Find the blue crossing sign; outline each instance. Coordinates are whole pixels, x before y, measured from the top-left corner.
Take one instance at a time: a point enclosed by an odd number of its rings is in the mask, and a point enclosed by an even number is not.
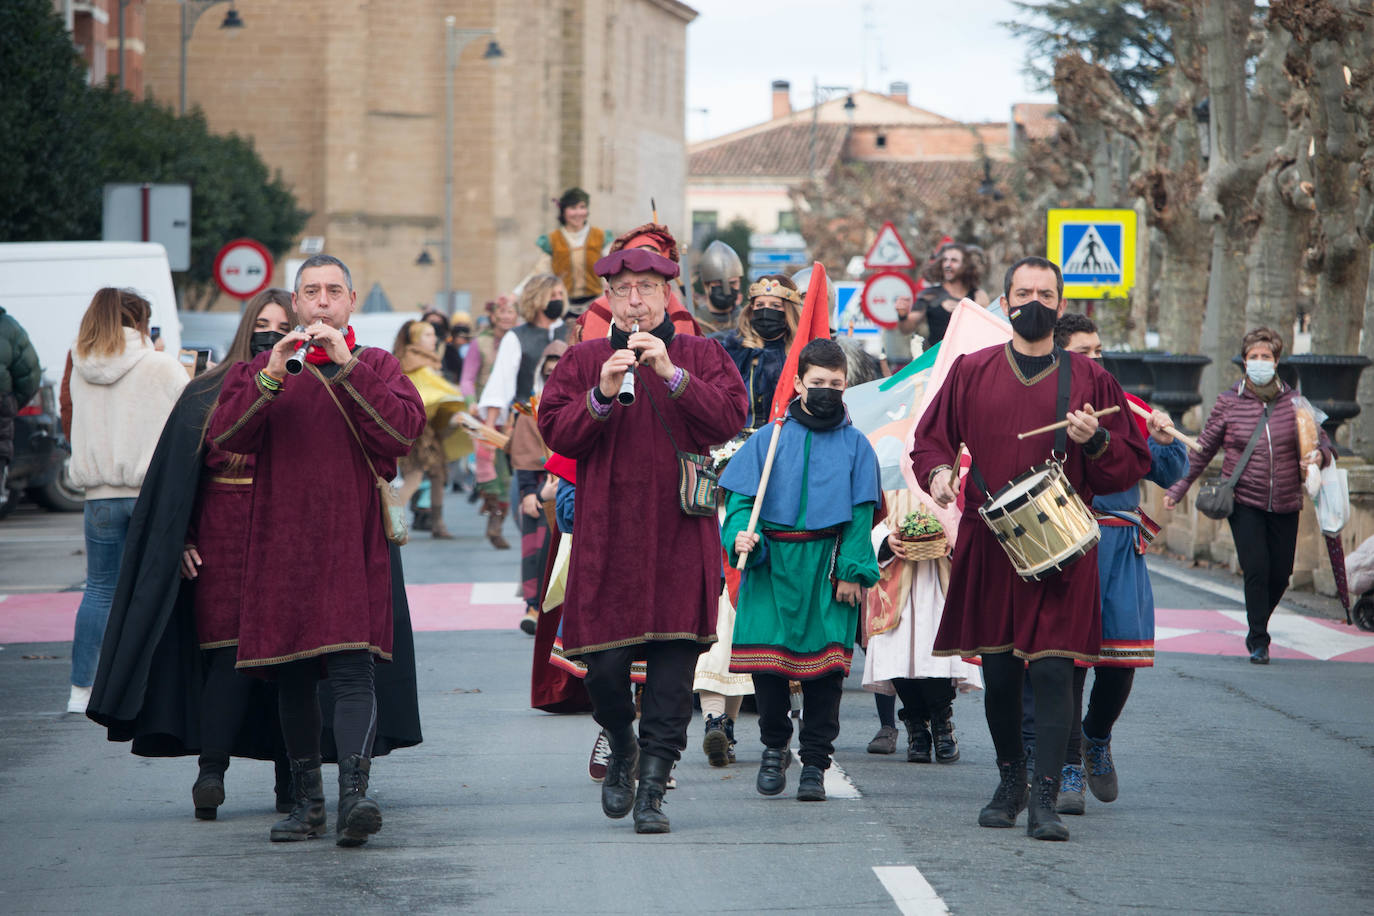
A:
[[[1047,258],[1059,265],[1063,274],[1065,298],[1094,299],[1126,296],[1134,284],[1137,217],[1135,211],[1122,209],[1055,209],[1048,212]]]

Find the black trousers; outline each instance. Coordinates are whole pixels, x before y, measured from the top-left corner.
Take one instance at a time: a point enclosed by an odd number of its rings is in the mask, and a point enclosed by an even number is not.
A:
[[[1279,513],[1265,511],[1236,503],[1229,522],[1243,577],[1244,593],[1249,631],[1246,638],[1247,650],[1269,646],[1268,621],[1288,586],[1292,572],[1299,524],[1299,512]]]
[[[840,728],[839,710],[843,686],[843,672],[836,671],[822,677],[801,681],[803,706],[799,753],[803,764],[825,769],[829,767]],[[788,678],[778,675],[756,673],[752,675],[758,713],[761,740],[765,747],[778,748],[788,746],[793,730],[789,716],[791,704]]]
[[[375,693],[375,662],[369,650],[361,649],[328,654],[322,658],[306,659],[278,667],[278,703],[283,735],[288,754],[294,760],[318,760],[321,752],[321,714],[317,684],[324,676],[320,666],[325,666],[335,699],[334,730],[338,756],[340,760],[352,755],[370,758],[377,727],[377,707]]]
[[[630,675],[632,662],[642,655],[646,660],[646,680],[642,696],[639,738],[640,753],[676,762],[687,745],[687,729],[692,717],[692,686],[701,645],[693,641],[673,640],[599,651],[581,656],[588,668],[584,683],[592,702],[594,720],[608,731],[615,732],[633,725],[635,714]]]
[[[919,721],[929,721],[936,715],[952,704],[956,694],[953,678],[894,678],[892,682],[898,696],[902,701],[905,713]]]

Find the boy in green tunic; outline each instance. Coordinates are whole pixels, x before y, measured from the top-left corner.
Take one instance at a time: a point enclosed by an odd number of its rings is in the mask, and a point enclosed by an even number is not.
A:
[[[757,786],[759,793],[772,796],[783,792],[791,737],[789,680],[801,681],[805,712],[800,732],[800,755],[803,765],[796,798],[807,801],[825,801],[823,781],[839,731],[839,708],[843,681],[849,670],[863,589],[878,582],[879,571],[870,536],[875,509],[881,498],[877,459],[866,437],[851,424],[841,399],[846,383],[846,359],[840,346],[827,338],[808,342],[800,355],[794,386],[797,395],[782,418],[774,463],[762,500],[757,534],[747,531],[773,429],[771,423],[752,436],[730,462],[720,482],[726,493],[726,515],[722,536],[731,563],[748,554],[739,594],[730,669],[753,677],[763,751]]]

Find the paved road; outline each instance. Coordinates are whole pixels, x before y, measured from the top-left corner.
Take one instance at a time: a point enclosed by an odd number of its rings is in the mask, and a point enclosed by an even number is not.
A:
[[[823,804],[797,804],[788,793],[770,800],[753,791],[754,762],[759,748],[753,717],[739,724],[741,763],[725,770],[709,769],[698,749],[700,720],[668,798],[674,833],[662,837],[636,837],[629,821],[608,822],[584,769],[595,727],[588,716],[551,716],[527,708],[531,640],[513,629],[519,606],[501,603],[505,586],[467,587],[468,603],[448,625],[416,634],[425,744],[378,761],[373,775],[385,829],[365,849],[342,851],[330,842],[270,845],[271,766],[242,760],[229,770],[227,802],[216,822],[198,822],[190,814],[191,759],[145,761],[82,718],[56,712],[65,705],[69,644],[6,641],[0,654],[0,910],[5,912],[206,912],[350,909],[364,912],[566,913],[1101,912],[1118,909],[1209,913],[1369,912],[1374,831],[1374,664],[1284,658],[1263,669],[1233,655],[1165,652],[1154,670],[1142,673],[1113,745],[1123,784],[1121,799],[1108,806],[1089,799],[1087,816],[1070,819],[1073,840],[1065,845],[1031,842],[1022,830],[988,831],[973,823],[995,784],[993,757],[977,694],[956,700],[956,722],[964,757],[954,766],[908,765],[900,757],[871,756],[863,752],[876,726],[871,698],[851,679],[843,705],[837,761],[856,791]],[[50,593],[80,583],[80,517],[21,512],[0,525],[0,624],[23,591]],[[485,549],[464,505],[450,506],[450,525],[461,532],[457,542],[433,542],[422,535],[405,552],[409,581],[514,583],[517,557]],[[1155,576],[1159,607],[1194,612],[1232,612],[1239,606],[1214,590],[1235,587],[1234,579],[1196,583]],[[1228,635],[1202,629],[1193,646],[1211,646]],[[1293,617],[1294,636],[1327,626]],[[41,604],[63,596],[31,594]]]

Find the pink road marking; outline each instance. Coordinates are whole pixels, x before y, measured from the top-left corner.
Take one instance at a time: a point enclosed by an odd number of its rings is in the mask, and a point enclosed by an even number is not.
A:
[[[1164,609],[1156,608],[1155,617],[1157,626],[1184,629],[1215,631],[1233,631],[1237,628],[1244,632],[1245,626],[1217,610],[1195,609]]]
[[[472,604],[472,583],[452,583],[406,586],[413,631],[453,631],[491,629],[515,629],[523,613],[519,604]]]
[[[34,593],[9,595],[0,602],[0,643],[70,641],[73,635],[76,612],[83,596],[83,592],[62,592],[58,593]]]
[[[1332,661],[1374,663],[1374,645],[1366,648],[1353,651],[1334,656],[1328,660]]]

